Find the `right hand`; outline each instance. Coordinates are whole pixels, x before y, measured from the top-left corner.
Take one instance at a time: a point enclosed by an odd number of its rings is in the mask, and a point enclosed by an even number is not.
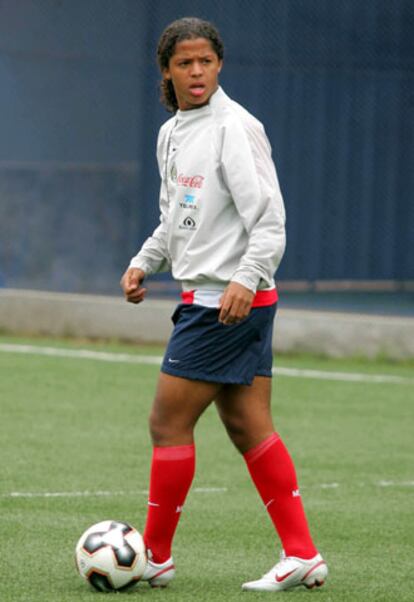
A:
[[[125,296],[127,301],[132,303],[137,304],[143,301],[147,290],[146,288],[140,287],[145,277],[144,271],[138,268],[128,268],[121,278],[120,284]]]

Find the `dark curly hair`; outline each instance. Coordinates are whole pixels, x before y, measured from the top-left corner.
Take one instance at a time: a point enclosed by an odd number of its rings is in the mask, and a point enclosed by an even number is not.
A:
[[[176,44],[186,39],[204,38],[210,42],[213,49],[221,61],[224,55],[224,47],[219,33],[215,26],[209,22],[195,17],[186,17],[175,21],[166,27],[160,38],[157,49],[157,60],[161,71],[169,67],[169,62],[174,53]],[[174,113],[178,110],[178,104],[172,81],[168,79],[163,78],[160,85],[161,91],[161,101],[168,111]]]

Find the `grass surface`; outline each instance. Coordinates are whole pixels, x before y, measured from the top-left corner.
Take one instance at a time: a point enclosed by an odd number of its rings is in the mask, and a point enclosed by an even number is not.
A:
[[[93,592],[76,574],[73,559],[74,546],[81,533],[93,523],[107,518],[126,520],[142,530],[145,518],[147,481],[151,450],[147,427],[147,417],[158,374],[158,367],[0,352],[0,479],[1,601],[78,602],[96,600],[105,595]],[[414,482],[412,425],[414,388],[408,384],[353,383],[281,377],[274,379],[273,405],[276,423],[296,462],[304,502],[317,545],[329,563],[330,575],[325,587],[311,592],[303,589],[277,595],[282,599],[332,601],[413,601],[412,584]],[[213,407],[201,419],[197,432],[197,474],[175,539],[174,556],[178,569],[176,579],[167,590],[152,590],[144,583],[137,591],[123,594],[127,599],[176,601],[267,600],[273,595],[241,592],[240,584],[267,571],[276,560],[279,549],[271,524],[249,479],[243,462],[229,443]],[[299,368],[412,376],[412,365],[300,357],[280,357],[278,364]],[[160,355],[162,349],[109,344],[0,337],[0,343],[8,342]],[[219,488],[217,492],[199,492],[199,488]],[[15,493],[34,494],[30,497],[16,497]]]

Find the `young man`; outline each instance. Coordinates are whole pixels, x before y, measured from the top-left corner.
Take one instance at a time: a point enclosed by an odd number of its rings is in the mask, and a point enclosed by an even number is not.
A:
[[[243,456],[254,483],[267,509],[283,545],[282,560],[260,579],[243,584],[243,589],[279,591],[299,585],[310,587],[322,585],[327,575],[327,567],[314,545],[307,524],[291,459],[279,435],[275,433],[270,408],[272,364],[272,333],[278,295],[273,277],[285,249],[285,213],[269,143],[261,123],[242,107],[230,99],[219,86],[218,77],[223,64],[223,45],[217,31],[210,23],[194,18],[184,18],[169,25],[161,37],[158,48],[158,60],[162,75],[163,102],[174,115],[160,129],[157,152],[161,181],[159,225],[131,262],[121,281],[128,302],[139,303],[145,298],[144,278],[156,272],[169,269],[182,286],[182,302],[173,315],[174,328],[163,362],[150,418],[150,429],[154,447],[151,471],[148,515],[144,534],[149,560],[144,578],[153,586],[164,586],[173,578],[175,571],[171,555],[172,540],[195,470],[194,428],[200,416],[213,401],[231,440]]]

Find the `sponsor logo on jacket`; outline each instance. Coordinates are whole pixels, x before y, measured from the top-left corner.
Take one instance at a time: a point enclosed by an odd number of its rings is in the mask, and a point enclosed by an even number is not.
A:
[[[179,206],[184,209],[197,210],[198,206],[196,202],[197,200],[195,196],[191,194],[184,194],[183,200],[179,202]]]
[[[192,188],[196,188],[201,189],[203,185],[204,178],[205,177],[200,175],[190,176],[186,176],[182,174],[179,174],[177,180],[178,185],[181,186]]]
[[[195,230],[197,225],[195,221],[192,217],[188,216],[187,216],[179,226],[179,229],[191,230]]]

